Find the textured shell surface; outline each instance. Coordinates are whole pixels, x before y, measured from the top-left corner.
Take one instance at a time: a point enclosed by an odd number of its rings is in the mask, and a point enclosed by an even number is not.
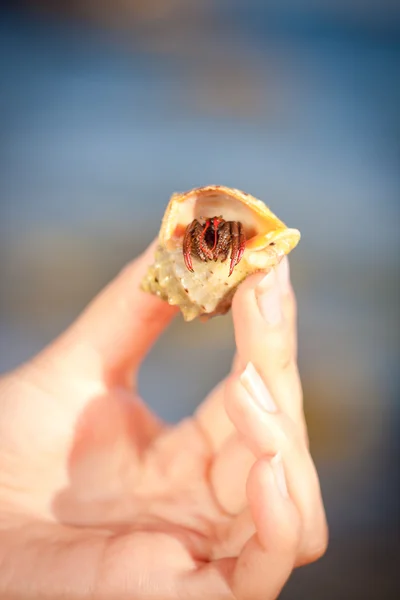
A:
[[[142,289],[158,296],[172,305],[178,305],[186,322],[199,317],[204,321],[211,317],[224,314],[229,311],[234,294],[239,284],[251,274],[261,271],[266,273],[281,262],[282,258],[293,250],[300,240],[300,232],[296,229],[290,229],[261,201],[248,194],[236,189],[215,185],[197,188],[184,193],[173,193],[166,209],[162,222],[154,262],[142,281]],[[183,253],[183,240],[187,226],[195,219],[204,220],[216,216],[221,217],[226,221],[239,221],[244,229],[246,240],[244,252],[240,261],[229,276],[229,260],[204,262],[195,257],[192,259],[194,272],[190,272],[185,264]]]

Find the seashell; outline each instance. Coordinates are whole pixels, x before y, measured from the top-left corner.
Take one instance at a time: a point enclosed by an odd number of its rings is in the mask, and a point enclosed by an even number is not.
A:
[[[185,192],[173,194],[166,209],[160,229],[154,264],[149,269],[142,282],[142,289],[158,296],[172,305],[178,305],[186,322],[199,317],[203,320],[229,312],[235,291],[239,284],[250,275],[260,271],[267,272],[278,264],[282,258],[293,250],[300,240],[300,232],[296,229],[290,229],[261,201],[242,191],[222,186],[210,185]],[[195,218],[200,224],[193,228],[193,232],[186,233]],[[189,257],[184,255],[185,238]],[[238,222],[241,227],[224,224]],[[236,243],[236,255],[233,249]],[[244,232],[244,237],[237,236]]]

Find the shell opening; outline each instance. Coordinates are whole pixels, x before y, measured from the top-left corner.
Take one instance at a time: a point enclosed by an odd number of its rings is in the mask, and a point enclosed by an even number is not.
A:
[[[258,211],[252,206],[237,198],[233,194],[229,194],[224,191],[212,190],[208,192],[193,190],[189,195],[185,196],[184,201],[176,203],[174,212],[172,216],[173,226],[168,237],[173,246],[180,243],[185,232],[187,225],[195,219],[202,221],[215,216],[220,216],[226,221],[240,221],[244,228],[247,244],[256,249],[258,245],[257,240],[264,240],[269,233],[286,226],[273,215],[268,216],[265,211]],[[265,243],[261,244],[265,247]]]

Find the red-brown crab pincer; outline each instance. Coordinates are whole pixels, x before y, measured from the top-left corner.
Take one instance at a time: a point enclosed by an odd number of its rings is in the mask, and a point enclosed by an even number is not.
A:
[[[190,272],[194,272],[192,260],[193,255],[204,262],[211,261],[217,262],[219,260],[225,263],[231,250],[231,255],[229,271],[229,276],[231,276],[235,267],[240,261],[243,255],[245,249],[246,239],[243,225],[238,221],[225,221],[221,216],[207,219],[202,224],[199,220],[195,219],[189,224],[186,230],[183,241],[183,254],[186,267]]]

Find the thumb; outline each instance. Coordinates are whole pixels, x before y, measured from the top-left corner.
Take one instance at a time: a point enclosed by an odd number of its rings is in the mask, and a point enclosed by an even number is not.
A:
[[[141,281],[154,258],[155,240],[144,253],[122,270],[120,274],[92,301],[73,325],[50,347],[43,353],[47,355],[51,352],[53,361],[61,358],[63,369],[72,367],[75,374],[81,370],[86,377],[99,377],[111,384],[127,383],[131,375],[135,373],[150,347],[176,314],[178,309],[156,297],[141,290]]]

